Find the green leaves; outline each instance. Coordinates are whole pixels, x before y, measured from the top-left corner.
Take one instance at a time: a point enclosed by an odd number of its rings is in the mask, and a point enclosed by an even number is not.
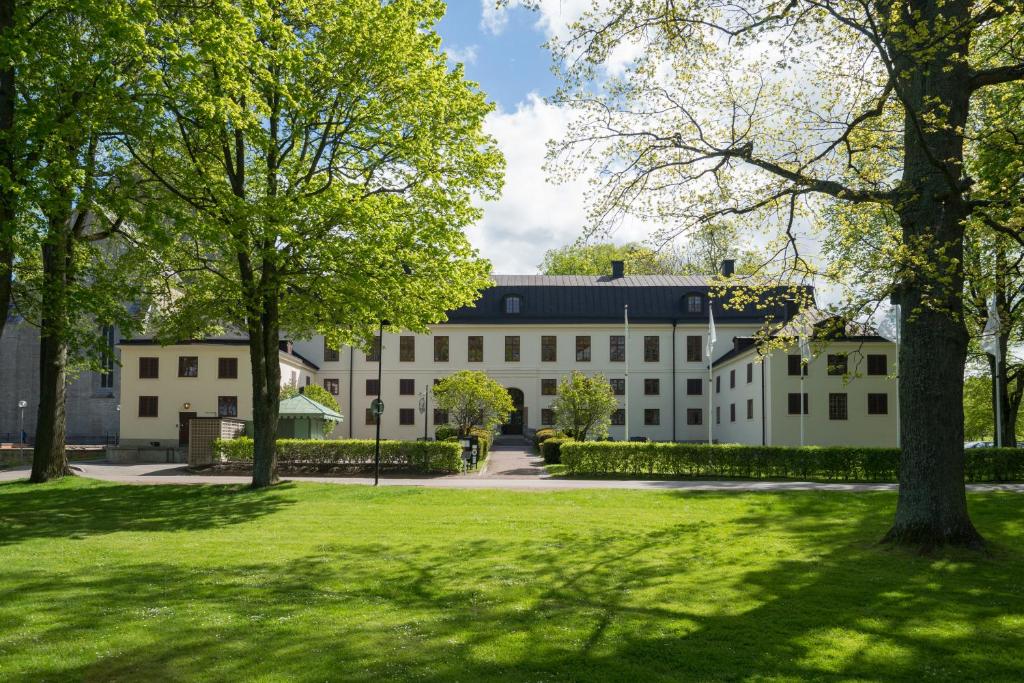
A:
[[[588,438],[599,439],[607,435],[611,415],[618,407],[618,402],[609,383],[603,375],[588,376],[579,371],[574,371],[570,377],[563,377],[558,390],[558,394],[551,405],[555,418],[555,425],[559,430],[580,441],[584,441]]]
[[[488,430],[507,420],[514,408],[513,402],[507,390],[499,383],[481,371],[459,371],[441,380],[433,389],[437,407],[448,412],[450,421],[458,427],[460,435],[469,434],[470,427],[478,426]]]

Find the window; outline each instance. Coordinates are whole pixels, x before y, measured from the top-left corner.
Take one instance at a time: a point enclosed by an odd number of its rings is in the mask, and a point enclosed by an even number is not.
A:
[[[435,336],[433,339],[433,356],[434,362],[449,362],[449,336]]]
[[[541,409],[541,425],[554,425],[554,414],[553,410],[549,408]]]
[[[433,411],[433,424],[438,425],[447,424],[449,421],[449,416],[447,410],[435,408]]]
[[[827,357],[827,375],[840,376],[847,374],[847,354],[829,354]]]
[[[829,420],[844,420],[848,419],[848,398],[846,393],[829,393]]]
[[[753,399],[747,399],[746,406],[747,419],[750,420],[754,418],[754,403]]]
[[[223,379],[238,379],[238,359],[231,357],[222,357],[218,359],[218,378]]]
[[[107,325],[102,328],[102,334],[105,342],[101,359],[102,365],[102,371],[100,375],[100,388],[113,388],[114,382],[114,363],[115,359],[114,338],[114,326]]]
[[[721,407],[716,405],[715,410],[715,420],[716,424],[720,424],[721,422]]]
[[[591,359],[591,336],[576,336],[576,362],[589,362]]]
[[[339,381],[336,377],[332,379],[324,379],[323,384],[324,388],[332,395],[338,395],[340,391],[339,385]]]
[[[520,336],[505,336],[505,362],[520,362]]]
[[[721,387],[721,375],[719,375],[715,377],[715,391],[716,393],[720,393]]]
[[[702,409],[689,408],[687,411],[687,425],[693,426],[702,424]]]
[[[198,377],[198,357],[194,356],[180,356],[178,360],[178,377],[183,377],[194,378]]]
[[[305,386],[310,386],[311,382],[311,377],[307,375],[306,377],[305,375],[304,382]]]
[[[238,413],[237,398],[236,396],[218,396],[218,417],[237,417]]]
[[[867,354],[867,375],[887,375],[887,356],[884,354]]]
[[[797,392],[788,394],[788,415],[800,415],[801,394]],[[808,397],[805,392],[803,395],[803,414],[808,414]]]
[[[803,376],[807,376],[807,366],[802,361],[801,354],[788,354],[788,375],[793,376],[800,376],[802,371]]]
[[[483,362],[484,357],[483,340],[483,336],[468,336],[468,362]]]
[[[557,395],[557,379],[541,379],[541,395]]]
[[[702,297],[698,294],[690,294],[685,297],[686,312],[691,313],[700,313],[702,310]]]
[[[406,335],[400,337],[399,358],[400,362],[415,362],[415,336]]]
[[[735,369],[731,369],[730,372],[729,376],[729,380],[730,388],[735,388],[736,384],[735,371]]]
[[[870,393],[867,395],[868,403],[868,415],[883,415],[888,414],[888,394],[884,393]]]
[[[753,382],[753,363],[747,363],[746,368],[746,381],[748,384]]]
[[[381,353],[382,345],[381,338],[379,335],[374,337],[370,350],[367,352],[365,357],[367,362],[379,362],[381,358]]]
[[[702,338],[701,336],[689,335],[686,339],[686,344],[687,362],[700,362],[702,359],[702,353],[701,344]]]
[[[644,409],[644,424],[649,426],[660,425],[660,409]]]
[[[367,379],[365,382],[365,392],[367,396],[378,396],[380,392],[379,380],[375,379]]]
[[[159,357],[139,357],[139,379],[156,379],[159,375]]]
[[[687,395],[702,395],[703,380],[698,378],[687,379]]]
[[[411,408],[399,408],[399,425],[415,425],[415,409]]]
[[[365,413],[365,425],[376,425],[376,416],[373,412],[371,408],[366,408]]]
[[[660,357],[660,336],[644,336],[644,362],[658,362]]]
[[[415,379],[400,379],[399,384],[400,382],[399,391],[400,395],[415,395]]]
[[[731,403],[733,404],[730,404],[730,421],[735,423],[736,419],[736,407],[735,403]]]
[[[541,358],[542,362],[556,362],[557,358],[557,337],[545,335],[541,337]]]
[[[519,314],[521,310],[521,298],[517,295],[508,295],[504,301],[504,310],[506,314]]]
[[[138,414],[139,417],[158,417],[158,397],[154,396],[140,396]]]
[[[621,378],[616,378],[614,379],[610,379],[609,382],[613,392],[613,394],[618,396],[625,395],[625,379]]]
[[[329,346],[327,341],[325,338],[324,343],[323,353],[325,362],[334,362],[339,361],[340,356],[338,348],[333,348]]]
[[[609,362],[625,362],[626,350],[625,339],[624,335],[611,335],[609,339]]]
[[[614,411],[611,416],[611,425],[620,426],[625,425],[625,410],[620,408]]]
[[[660,392],[660,380],[656,378],[648,378],[644,380],[644,391],[645,395],[658,395]]]

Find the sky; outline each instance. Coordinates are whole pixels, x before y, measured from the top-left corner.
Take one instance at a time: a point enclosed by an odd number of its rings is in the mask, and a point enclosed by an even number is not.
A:
[[[526,10],[513,0],[507,9],[495,10],[495,0],[448,0],[448,12],[437,28],[450,59],[463,63],[467,77],[476,82],[497,107],[486,120],[486,130],[495,137],[507,160],[506,177],[502,199],[484,204],[484,219],[467,232],[472,243],[491,262],[495,273],[535,273],[545,251],[576,241],[587,223],[586,184],[584,180],[558,185],[550,183],[543,168],[547,141],[561,138],[571,113],[546,101],[555,91],[558,82],[551,72],[551,54],[542,46],[550,36],[562,34],[568,24],[590,4],[590,0],[543,0],[538,11]],[[612,238],[619,242],[642,239],[646,236],[639,225],[618,231]]]

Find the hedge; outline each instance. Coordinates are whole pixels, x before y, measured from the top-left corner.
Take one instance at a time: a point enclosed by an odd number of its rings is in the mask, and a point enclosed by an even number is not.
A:
[[[561,461],[568,474],[602,475],[607,474],[648,475],[656,474],[695,477],[782,478],[873,481],[897,481],[899,450],[894,448],[824,447],[779,447],[666,443],[571,442],[560,445]],[[1024,479],[1024,449],[965,449],[965,477],[967,481],[1008,481]]]
[[[276,442],[278,462],[292,464],[339,465],[368,465],[374,462],[375,441],[371,440],[326,440],[280,439]],[[401,441],[381,440],[381,466],[425,472],[458,472],[462,470],[461,449],[457,443],[445,442]],[[253,455],[253,440],[247,436],[229,440],[215,440],[214,445],[215,454],[222,460],[233,462],[251,462]]]
[[[546,464],[557,464],[561,463],[561,456],[560,454],[562,445],[573,440],[561,437],[551,437],[540,442],[540,449],[543,459]]]
[[[470,434],[478,437],[478,441],[480,445],[480,451],[478,455],[478,462],[481,463],[485,460],[493,444],[494,434],[491,430],[475,427],[470,430]],[[458,436],[458,431],[453,425],[441,425],[435,429],[435,438],[439,441],[448,441],[457,440]]]

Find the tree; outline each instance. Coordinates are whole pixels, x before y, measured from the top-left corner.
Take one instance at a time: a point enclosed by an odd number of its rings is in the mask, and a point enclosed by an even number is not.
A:
[[[607,436],[611,416],[618,407],[618,402],[609,383],[603,375],[588,376],[579,371],[574,371],[570,377],[563,377],[560,383],[557,396],[551,404],[557,428],[576,440],[585,441],[588,437],[597,438]]]
[[[203,22],[164,41],[161,77],[151,96],[165,103],[168,111],[159,145],[126,137],[124,143],[144,171],[177,206],[170,224],[181,247],[168,265],[183,296],[167,296],[158,317],[163,340],[189,337],[225,325],[244,331],[249,336],[254,414],[254,488],[276,482],[275,448],[280,386],[278,351],[282,330],[297,338],[323,333],[331,344],[368,344],[382,319],[390,330],[426,331],[426,325],[443,320],[444,312],[473,302],[487,281],[488,264],[479,259],[462,232],[481,215],[473,200],[495,197],[501,186],[502,157],[481,127],[491,107],[458,66],[450,70],[434,27],[445,7],[439,0],[258,2],[222,6],[213,29]]]
[[[969,217],[997,209],[998,197],[977,203],[964,168],[965,135],[976,100],[985,90],[1024,78],[1019,4],[973,0],[856,3],[843,0],[744,0],[726,5],[707,1],[617,0],[594,5],[553,48],[565,84],[558,101],[577,109],[579,121],[552,153],[556,164],[597,167],[596,223],[611,223],[625,213],[656,216],[688,229],[727,217],[740,218],[748,231],[778,224],[780,268],[797,278],[818,272],[800,248],[806,221],[839,204],[853,204],[891,212],[898,227],[890,287],[874,293],[877,298],[892,296],[902,304],[900,378],[902,448],[899,498],[887,541],[925,548],[946,544],[980,547],[984,543],[968,516],[963,475],[963,376],[968,341],[962,304],[964,227]],[[612,50],[637,43],[643,48],[621,79],[601,71]],[[977,50],[985,37],[1004,32],[982,59]]]
[[[624,262],[626,275],[637,275],[673,274],[673,265],[669,257],[646,247],[633,243],[618,245],[610,242],[594,243],[593,244],[577,243],[546,251],[539,267],[540,272],[545,275],[608,275],[611,271],[611,261],[620,260]]]
[[[128,248],[142,224],[125,225],[121,213],[125,201],[136,192],[139,183],[129,160],[115,148],[115,132],[131,130],[141,137],[151,126],[154,108],[129,96],[133,84],[152,75],[154,62],[147,38],[154,17],[152,5],[78,0],[70,3],[37,2],[15,11],[11,43],[4,42],[3,58],[13,70],[0,80],[12,79],[17,95],[13,113],[8,102],[0,102],[7,110],[0,116],[12,125],[0,133],[5,145],[0,181],[4,194],[0,228],[3,256],[0,266],[0,314],[7,315],[7,297],[16,298],[18,312],[40,329],[39,406],[31,481],[40,482],[69,473],[65,452],[65,394],[69,370],[79,362],[101,355],[101,325],[116,324],[129,333],[138,323],[126,302],[144,300],[140,286],[152,263]]]
[[[15,82],[16,46],[15,0],[0,0],[0,337],[3,333],[10,308],[14,270],[18,185],[17,181],[18,173],[16,162],[18,155],[14,124],[17,94]]]
[[[436,406],[440,409],[447,411],[450,423],[457,428],[459,436],[467,436],[473,427],[479,427],[489,430],[506,421],[515,408],[506,388],[481,371],[459,371],[441,380],[433,389]]]

